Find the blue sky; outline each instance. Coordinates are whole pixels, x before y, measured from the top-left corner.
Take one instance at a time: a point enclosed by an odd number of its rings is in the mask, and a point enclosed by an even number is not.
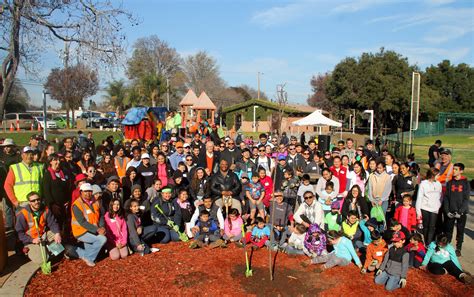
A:
[[[173,0],[125,0],[122,5],[141,20],[139,27],[126,27],[129,50],[136,39],[154,34],[167,42],[184,56],[205,50],[217,60],[223,78],[229,86],[244,84],[257,88],[257,72],[263,72],[261,79],[261,89],[271,98],[275,97],[276,84],[285,83],[290,102],[304,103],[311,92],[310,81],[312,75],[331,71],[340,60],[348,56],[358,57],[362,52],[376,52],[382,47],[396,51],[409,59],[410,63],[417,64],[422,68],[446,59],[456,64],[462,62],[473,65],[474,27],[474,1],[430,0],[407,1],[379,0],[319,0],[284,1],[242,0]],[[49,69],[62,63],[56,55],[51,55],[42,69],[45,77],[49,73]],[[31,96],[36,103],[40,87],[29,87]],[[102,86],[108,78],[102,78]]]

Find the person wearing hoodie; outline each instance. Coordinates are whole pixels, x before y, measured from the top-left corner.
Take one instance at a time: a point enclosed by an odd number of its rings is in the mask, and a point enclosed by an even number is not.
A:
[[[392,244],[388,251],[385,255],[382,263],[379,269],[376,273],[375,279],[375,283],[379,285],[385,285],[385,289],[388,291],[392,291],[406,286],[406,281],[409,264],[409,255],[403,247],[405,242],[405,234],[402,232],[395,232],[391,239]]]
[[[465,167],[463,163],[455,163],[453,167],[453,177],[447,184],[445,196],[443,201],[444,213],[446,214],[445,229],[449,242],[451,242],[453,233],[454,225],[456,225],[456,254],[459,258],[461,256],[461,252],[464,234],[465,225],[466,225],[470,195],[470,185],[467,179],[462,175]]]
[[[416,202],[416,207],[417,217],[422,219],[422,232],[426,243],[431,243],[434,239],[438,214],[442,204],[442,186],[440,182],[436,181],[436,176],[435,169],[429,169],[426,174],[426,179],[421,182],[418,191]]]
[[[168,220],[172,221],[175,225],[180,226],[182,218],[181,209],[177,201],[172,199],[171,188],[167,187],[162,189],[162,194],[159,198],[154,200],[151,206],[151,217],[153,221],[156,228],[157,235],[162,235],[160,239],[160,243],[167,243],[170,241],[180,241],[179,234],[172,228],[168,224]],[[157,209],[161,207],[162,213]]]
[[[389,202],[389,198],[392,190],[391,176],[385,171],[385,163],[379,161],[376,166],[376,171],[369,176],[368,185],[368,197],[373,206],[381,206],[383,210],[384,215],[386,214]]]
[[[449,239],[447,235],[443,233],[440,234],[438,234],[436,241],[434,241],[429,245],[428,250],[421,265],[420,269],[427,270],[432,273],[436,275],[442,275],[448,273],[453,276],[465,283],[472,283],[472,277],[468,273],[464,272],[458,259],[456,255],[454,247],[449,243]]]
[[[379,269],[384,259],[385,254],[387,251],[387,245],[378,231],[374,231],[370,234],[372,242],[368,246],[366,252],[366,257],[364,265],[361,271],[362,274],[364,274],[368,271],[371,272]]]

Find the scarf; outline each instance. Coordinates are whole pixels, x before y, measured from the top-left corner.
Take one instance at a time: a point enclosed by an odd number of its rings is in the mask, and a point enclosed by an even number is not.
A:
[[[50,167],[48,167],[48,172],[49,170],[52,180],[55,181],[58,177],[62,180],[65,181],[65,176],[62,170],[60,169],[59,169],[56,171],[54,170]]]

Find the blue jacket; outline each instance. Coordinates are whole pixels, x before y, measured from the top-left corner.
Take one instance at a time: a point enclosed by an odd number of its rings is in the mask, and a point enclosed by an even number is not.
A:
[[[334,245],[334,249],[333,253],[339,258],[343,258],[349,261],[354,260],[355,264],[357,265],[361,265],[361,262],[353,246],[352,241],[345,237],[341,237],[338,243]]]
[[[268,226],[266,226],[262,229],[261,229],[256,226],[252,229],[252,237],[254,237],[261,238],[265,236],[269,237],[270,235],[270,230]]]
[[[438,252],[436,252],[436,242],[432,242],[429,246],[426,254],[422,263],[422,267],[426,265],[430,262],[441,264],[451,260],[461,271],[462,269],[455,252],[455,248],[450,244],[447,244],[447,246],[443,248],[440,247]]]

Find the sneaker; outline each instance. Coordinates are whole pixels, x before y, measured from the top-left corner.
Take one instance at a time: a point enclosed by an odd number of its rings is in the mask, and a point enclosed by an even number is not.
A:
[[[87,266],[92,267],[94,267],[96,264],[95,263],[88,260],[89,259],[81,258]]]
[[[461,257],[462,256],[461,251],[460,249],[456,249],[456,251],[455,252],[457,257]]]
[[[463,283],[468,284],[468,285],[472,283],[473,279],[471,275],[467,273],[461,273],[459,277],[459,278]]]
[[[209,243],[209,246],[211,249],[216,248],[222,245],[223,244],[223,240],[220,239],[216,241],[211,243],[210,245]]]
[[[160,249],[155,247],[151,247],[153,248],[150,248],[151,253],[155,253],[160,251]]]
[[[197,241],[193,241],[190,245],[189,247],[190,249],[194,249],[198,248],[198,244]]]

